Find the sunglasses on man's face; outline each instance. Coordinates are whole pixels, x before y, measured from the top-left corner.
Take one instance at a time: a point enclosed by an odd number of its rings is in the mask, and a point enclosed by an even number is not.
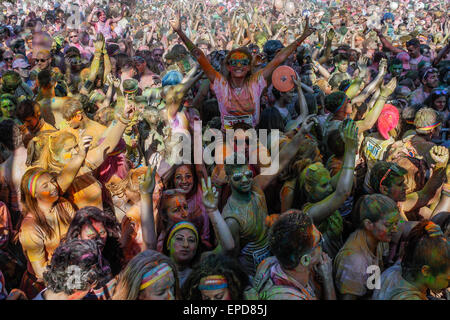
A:
[[[238,66],[239,64],[243,66],[248,66],[250,62],[250,60],[248,59],[230,59],[229,61],[229,65],[232,66]]]
[[[46,62],[49,58],[45,59],[37,59],[35,60],[39,63],[40,62]]]
[[[439,95],[447,95],[448,93],[449,92],[445,89],[441,89],[443,90],[437,90],[433,91],[434,94]]]
[[[253,178],[253,172],[250,170],[245,171],[247,172],[241,173],[237,173],[233,174],[232,179],[234,182],[238,182],[242,180],[245,174],[248,180],[249,179]]]
[[[11,61],[14,59],[12,57],[8,57],[3,59],[6,61]]]

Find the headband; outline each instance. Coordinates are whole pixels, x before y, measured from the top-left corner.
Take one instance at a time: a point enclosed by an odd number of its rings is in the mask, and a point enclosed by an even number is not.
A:
[[[410,124],[414,125],[414,120],[406,120],[404,121],[408,124]]]
[[[440,123],[439,121],[431,125],[423,127],[419,127],[416,129],[428,131],[433,129],[439,126],[440,124],[441,126],[441,121]]]
[[[199,290],[208,290],[208,291],[212,290],[216,290],[226,288],[228,287],[227,281],[225,277],[221,275],[210,275],[212,276],[207,276],[204,281],[200,281],[200,285],[198,287]]]
[[[37,181],[41,175],[42,175],[47,172],[43,171],[40,171],[30,176],[28,183],[28,189],[33,198],[35,198],[36,186]]]
[[[346,96],[341,103],[334,113],[336,113],[340,110],[347,100],[347,96]]]
[[[137,92],[138,88],[134,89],[128,90],[124,90],[124,93],[128,94],[132,94],[136,92]]]
[[[143,290],[152,284],[163,278],[165,276],[170,272],[172,271],[171,267],[166,263],[161,263],[161,264],[147,272],[143,275],[140,287],[140,290]]]
[[[182,229],[188,229],[194,232],[197,242],[199,238],[199,237],[198,233],[195,227],[192,223],[185,221],[183,221],[176,224],[175,224],[170,233],[167,240],[167,246],[169,249],[170,243],[170,242],[172,238],[176,232]]]

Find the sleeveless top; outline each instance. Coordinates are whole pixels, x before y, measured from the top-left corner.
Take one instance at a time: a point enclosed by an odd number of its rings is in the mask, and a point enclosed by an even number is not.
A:
[[[247,205],[243,205],[237,201],[231,195],[223,210],[223,216],[225,220],[230,219],[234,219],[238,222],[240,229],[239,231],[240,235],[241,251],[240,249],[239,259],[244,269],[249,275],[253,276],[259,263],[270,255],[267,232],[268,234],[268,229],[264,222],[267,215],[267,207],[265,197],[263,191],[258,187],[253,185],[252,191],[252,196],[250,201]]]

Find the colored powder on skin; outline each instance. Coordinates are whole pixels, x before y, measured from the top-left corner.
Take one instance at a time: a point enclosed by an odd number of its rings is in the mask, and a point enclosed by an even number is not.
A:
[[[230,60],[237,60],[248,59],[248,56],[245,54],[241,52],[237,52],[233,53],[230,57]]]

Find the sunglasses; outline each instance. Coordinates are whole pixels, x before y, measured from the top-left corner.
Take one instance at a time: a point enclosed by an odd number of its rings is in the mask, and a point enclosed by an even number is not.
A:
[[[249,170],[244,173],[237,173],[233,174],[232,179],[234,182],[238,182],[242,180],[244,176],[245,175],[247,179],[249,179],[253,178],[253,172],[250,170]]]
[[[248,66],[250,62],[250,60],[248,59],[230,59],[229,61],[229,65],[232,66],[238,66],[239,64],[243,66]]]
[[[12,57],[8,57],[3,59],[6,61],[11,61],[14,59]]]
[[[439,95],[447,95],[448,91],[445,89],[440,89],[442,90],[437,90],[433,91],[434,94]]]
[[[388,177],[390,172],[392,171],[398,175],[398,176],[402,176],[403,174],[398,170],[394,164],[392,164],[386,172],[380,181],[379,186],[380,190],[383,182]]]
[[[49,60],[49,58],[45,59],[36,59],[36,62],[39,62],[37,63],[41,62],[45,62]]]

